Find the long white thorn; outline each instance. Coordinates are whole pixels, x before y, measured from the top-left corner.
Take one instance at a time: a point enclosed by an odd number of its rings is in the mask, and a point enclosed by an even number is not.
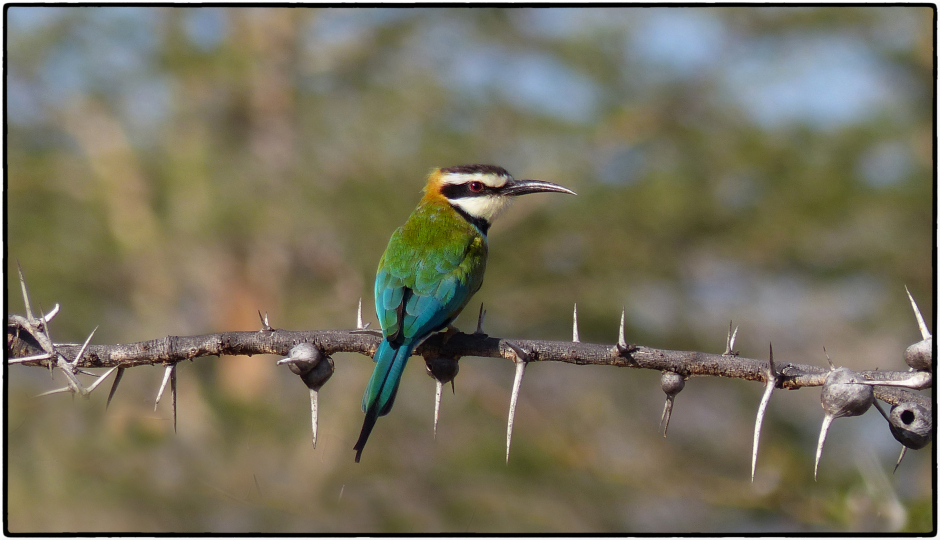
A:
[[[170,364],[165,367],[165,370],[161,385],[158,392],[155,402],[154,411],[156,411],[159,403],[161,399],[167,385],[171,377],[172,372],[176,364]]]
[[[623,308],[620,321],[619,334],[618,339],[618,343],[622,348],[626,348],[627,344],[625,340],[624,330],[625,326],[625,308]]]
[[[833,416],[826,414],[823,420],[817,447],[814,470],[814,481],[818,479],[817,472],[818,474],[818,466],[821,455],[828,430],[834,418]]]
[[[28,362],[33,361],[49,359],[54,357],[56,355],[49,353],[45,353],[37,355],[17,358],[12,358],[8,360],[8,364],[15,364]]]
[[[910,376],[903,380],[893,381],[877,381],[861,380],[855,382],[858,384],[873,386],[890,386],[907,388],[919,390],[932,387],[932,374],[928,372],[910,372]]]
[[[751,477],[751,481],[754,481],[760,436],[763,419],[770,399],[775,386],[775,381],[772,379],[767,381],[760,405],[757,414],[753,439]]]
[[[515,365],[515,372],[509,412],[507,428],[507,438],[506,463],[508,464],[511,442],[514,418],[517,402],[526,365],[526,362],[521,358],[517,358]]]
[[[440,407],[442,399],[442,395],[443,383],[439,380],[435,379],[436,388],[435,395],[434,421],[433,426],[433,430],[434,438],[436,439],[437,428],[438,424]]]
[[[72,366],[76,366],[78,365],[98,327],[96,326],[86,340],[79,351],[75,358],[71,363]]]
[[[113,367],[99,377],[88,387],[83,392],[84,395],[87,395],[94,391],[110,374],[120,368],[116,367]]]
[[[27,322],[28,320],[31,324],[35,322],[31,309],[26,285],[21,266],[20,265],[18,260],[17,262],[18,272],[21,289],[24,300]]]
[[[572,341],[576,343],[580,342],[579,335],[578,323],[577,308],[577,303],[574,304],[573,319],[573,336]]]
[[[314,449],[316,448],[318,427],[318,391],[310,388],[310,390],[312,432],[312,444]]]
[[[739,327],[734,327],[733,333],[732,328],[733,321],[729,321],[729,325],[728,336],[726,343],[726,350],[723,355],[735,355],[733,348],[737,332]]]
[[[920,330],[922,335],[922,339],[926,340],[927,338],[932,337],[929,330],[916,303],[913,298],[906,285],[905,284],[905,289],[912,305],[913,310]]]
[[[356,329],[364,329],[363,321],[362,316],[362,300],[361,296],[358,303],[357,316]]]
[[[41,397],[58,393],[73,392],[72,388],[69,386],[61,388],[44,392],[35,396],[36,398]]]
[[[753,441],[752,456],[751,481],[754,482],[760,435],[763,419],[770,399],[776,383],[777,373],[774,363],[772,347],[772,342],[769,347],[769,353],[768,370],[766,374],[768,378],[765,384],[765,389],[757,414]]]

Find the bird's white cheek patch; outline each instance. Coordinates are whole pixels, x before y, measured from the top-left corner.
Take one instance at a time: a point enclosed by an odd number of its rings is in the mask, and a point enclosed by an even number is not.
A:
[[[506,197],[494,196],[483,196],[481,197],[467,197],[451,200],[450,202],[464,211],[471,216],[484,219],[491,223],[498,215],[502,211],[509,206],[510,199]]]

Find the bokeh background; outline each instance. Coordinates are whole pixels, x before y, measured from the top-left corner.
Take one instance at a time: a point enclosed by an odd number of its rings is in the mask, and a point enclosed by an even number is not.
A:
[[[259,329],[259,309],[278,327],[293,329],[351,328],[360,296],[370,321],[373,272],[389,235],[414,208],[430,167],[495,162],[520,177],[546,179],[576,189],[578,197],[527,196],[491,228],[488,278],[458,326],[470,331],[480,300],[487,307],[486,331],[504,337],[570,339],[572,306],[577,301],[582,341],[613,343],[623,307],[629,341],[654,347],[722,352],[730,319],[740,326],[736,347],[746,356],[765,359],[771,341],[777,361],[825,364],[824,345],[835,363],[857,369],[904,369],[903,349],[920,338],[904,289],[907,285],[933,329],[933,8],[924,7],[811,7],[512,9],[336,9],[33,7],[6,7],[7,292],[10,312],[22,313],[14,264],[20,261],[36,304],[63,307],[51,326],[54,339],[80,342],[98,325],[94,343],[132,342],[173,335]],[[106,414],[106,387],[86,401],[63,394],[37,399],[32,396],[64,384],[60,375],[22,366],[7,368],[7,527],[10,532],[111,531],[180,532],[730,532],[929,531],[932,527],[934,445],[911,453],[892,475],[900,449],[877,412],[834,422],[815,483],[812,461],[822,415],[818,389],[774,393],[762,437],[756,480],[749,479],[752,427],[762,386],[737,380],[695,378],[677,398],[667,440],[657,431],[664,401],[657,373],[619,368],[531,365],[523,384],[509,465],[503,459],[512,365],[495,359],[464,358],[454,394],[445,394],[437,439],[432,439],[433,383],[417,358],[408,366],[394,412],[380,421],[358,466],[351,451],[361,426],[360,396],[373,365],[365,356],[340,354],[336,374],[320,393],[320,432],[317,450],[310,448],[308,389],[272,357],[201,359],[180,366],[178,434],[166,400],[153,412],[161,367],[130,369]]]

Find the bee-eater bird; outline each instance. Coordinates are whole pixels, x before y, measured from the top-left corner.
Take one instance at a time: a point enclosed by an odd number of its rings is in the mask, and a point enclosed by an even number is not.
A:
[[[421,201],[406,222],[394,232],[379,263],[374,287],[376,310],[383,337],[374,356],[375,366],[362,400],[362,408],[365,418],[359,438],[355,446],[357,463],[378,417],[388,414],[392,407],[405,366],[414,349],[428,336],[449,326],[481,286],[487,259],[487,233],[492,222],[516,195],[543,192],[576,193],[566,188],[549,182],[534,180],[516,180],[503,168],[491,165],[464,165],[433,170],[429,176]]]

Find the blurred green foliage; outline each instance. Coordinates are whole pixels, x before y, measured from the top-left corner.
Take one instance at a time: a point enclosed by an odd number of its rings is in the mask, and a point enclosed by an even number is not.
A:
[[[763,358],[772,340],[778,362],[824,363],[823,345],[837,364],[859,369],[902,369],[902,349],[919,338],[903,287],[907,285],[933,327],[933,7],[811,7],[516,9],[267,9],[7,6],[7,294],[9,312],[22,312],[14,265],[22,264],[35,304],[63,307],[51,327],[56,340],[81,341],[98,324],[95,343],[131,342],[178,334],[257,329],[259,309],[282,329],[349,328],[360,296],[369,307],[376,263],[391,232],[410,214],[429,168],[479,162],[501,164],[517,176],[555,181],[578,191],[579,197],[530,197],[493,226],[488,277],[475,302],[484,302],[491,336],[568,339],[572,304],[578,302],[581,340],[614,342],[621,306],[626,308],[628,341],[662,348],[722,351],[729,319],[741,325],[737,345],[744,356]],[[437,440],[431,438],[433,385],[418,360],[407,370],[394,412],[381,421],[359,466],[351,457],[361,418],[358,402],[372,366],[364,356],[338,355],[336,375],[320,394],[319,448],[310,448],[307,390],[269,357],[202,359],[180,366],[179,433],[174,435],[167,403],[152,411],[161,369],[130,370],[106,415],[101,391],[88,401],[30,397],[57,384],[44,369],[13,367],[7,371],[7,527],[10,532],[666,532],[928,532],[933,525],[932,447],[911,453],[891,476],[899,448],[876,413],[835,422],[814,483],[811,460],[822,415],[816,389],[775,394],[763,432],[756,481],[749,482],[750,445],[760,386],[739,381],[694,379],[677,398],[668,440],[657,432],[663,401],[656,372],[533,364],[523,385],[509,466],[504,463],[504,436],[512,369],[506,362],[467,358],[443,409]],[[476,322],[466,315],[456,325],[469,330]]]

